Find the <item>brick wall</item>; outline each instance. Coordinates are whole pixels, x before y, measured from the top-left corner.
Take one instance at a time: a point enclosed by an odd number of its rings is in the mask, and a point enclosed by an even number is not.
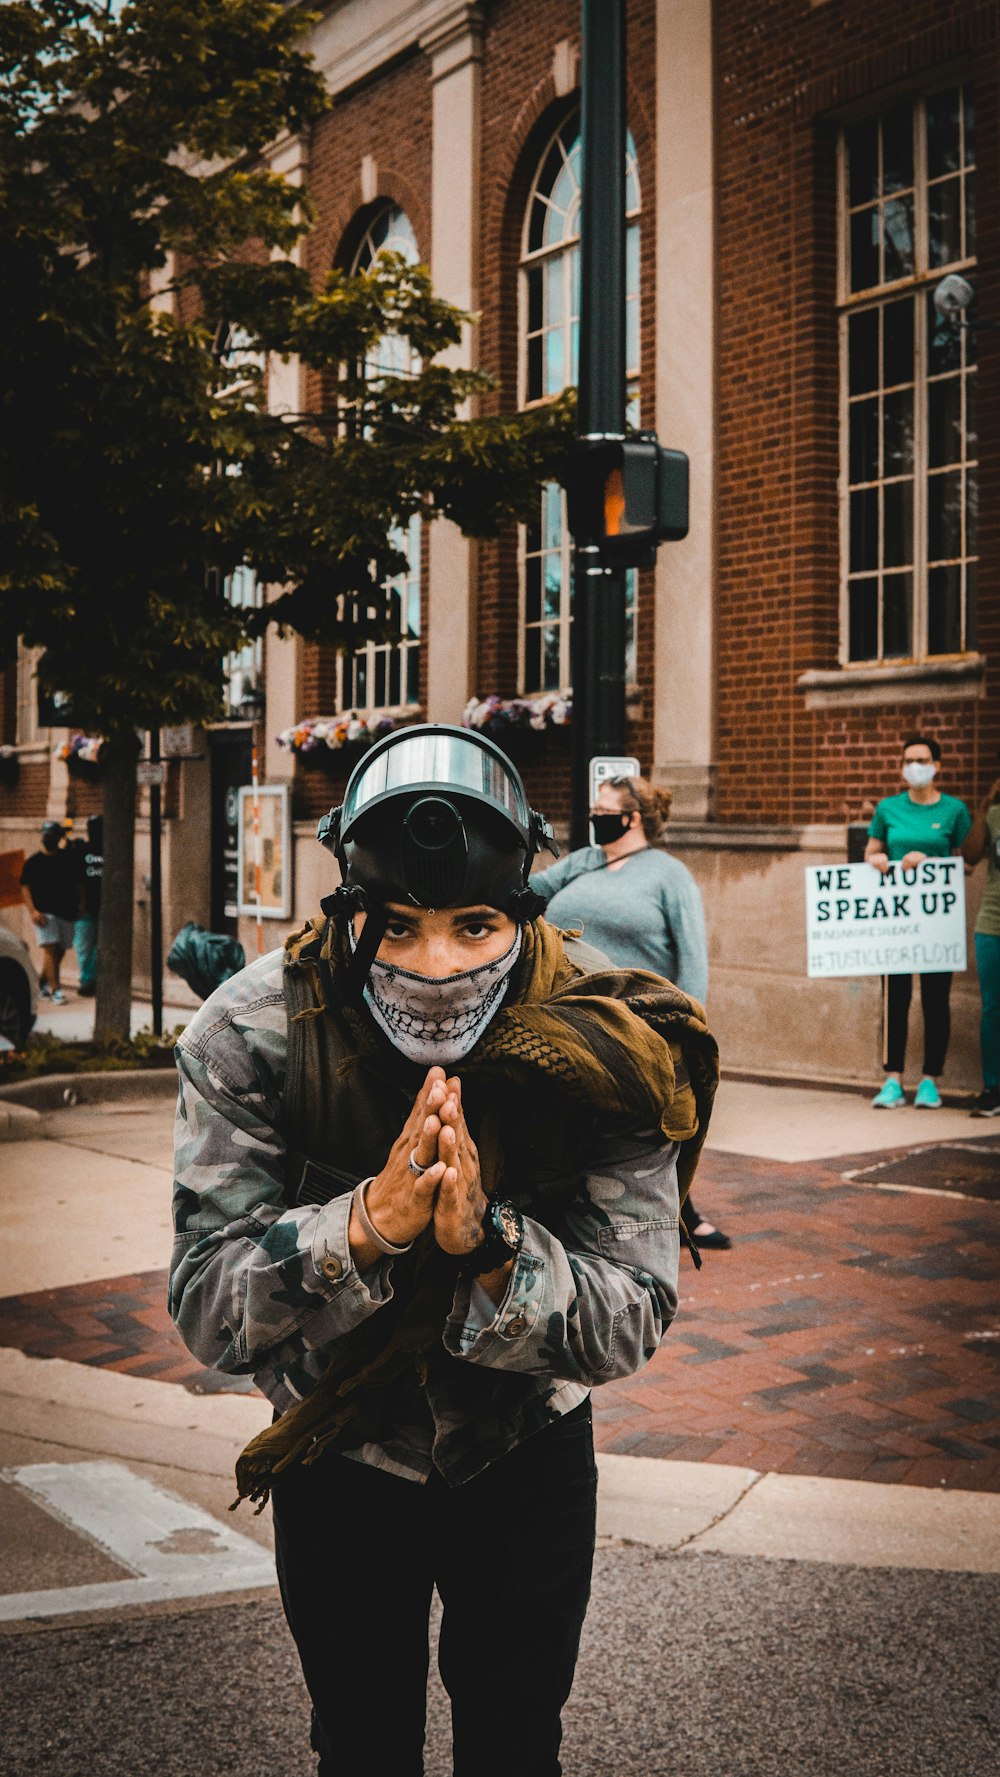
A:
[[[1000,637],[1000,551],[996,437],[1000,408],[1000,339],[980,334],[980,546],[978,647],[988,658],[987,701],[808,712],[795,680],[808,668],[836,668],[838,641],[838,371],[836,311],[836,128],[842,107],[877,110],[900,90],[919,92],[950,72],[973,81],[977,114],[980,312],[994,316],[1000,225],[998,213],[996,7],[953,0],[892,0],[879,7],[843,0],[805,7],[800,0],[766,0],[751,13],[737,0],[716,4],[718,201],[718,809],[723,821],[838,822],[862,803],[897,787],[899,738],[918,727],[938,735],[946,751],[946,788],[969,798],[992,776],[1000,735],[995,665]]]

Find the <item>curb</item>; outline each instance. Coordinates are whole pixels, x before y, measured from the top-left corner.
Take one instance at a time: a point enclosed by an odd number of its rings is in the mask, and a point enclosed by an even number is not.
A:
[[[44,1135],[42,1115],[38,1110],[14,1104],[0,1104],[0,1143],[22,1140],[41,1139]]]
[[[0,1087],[0,1120],[5,1106],[24,1106],[38,1112],[56,1110],[72,1105],[153,1097],[174,1098],[177,1088],[176,1069],[172,1065],[140,1069],[125,1069],[107,1072],[86,1072],[54,1074]]]

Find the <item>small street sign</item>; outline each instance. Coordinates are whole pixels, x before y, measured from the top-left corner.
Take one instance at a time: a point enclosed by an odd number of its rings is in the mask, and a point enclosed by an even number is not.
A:
[[[142,760],[137,763],[136,774],[137,784],[141,787],[162,787],[165,780],[165,765],[159,761]]]
[[[590,801],[592,806],[596,798],[597,793],[603,783],[616,777],[635,776],[641,775],[641,767],[638,759],[631,756],[593,756],[590,761]]]
[[[164,727],[160,730],[162,755],[166,758],[198,758],[202,756],[197,750],[197,730],[194,723]]]

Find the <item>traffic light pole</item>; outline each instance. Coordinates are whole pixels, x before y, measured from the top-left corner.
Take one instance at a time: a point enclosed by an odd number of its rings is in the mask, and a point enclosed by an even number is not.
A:
[[[622,439],[625,433],[626,379],[625,344],[625,186],[626,163],[625,0],[582,0],[582,149],[580,331],[578,430],[581,440]],[[573,716],[571,845],[575,849],[589,843],[590,759],[597,754],[621,755],[625,749],[625,569],[605,565],[598,542],[603,533],[603,514],[595,505],[592,520],[574,533]]]

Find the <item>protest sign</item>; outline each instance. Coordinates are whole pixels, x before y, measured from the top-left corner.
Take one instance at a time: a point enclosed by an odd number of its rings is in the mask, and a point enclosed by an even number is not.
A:
[[[808,976],[817,978],[961,971],[966,968],[964,868],[961,858],[928,859],[907,869],[897,862],[883,875],[870,864],[812,867],[806,869]]]

